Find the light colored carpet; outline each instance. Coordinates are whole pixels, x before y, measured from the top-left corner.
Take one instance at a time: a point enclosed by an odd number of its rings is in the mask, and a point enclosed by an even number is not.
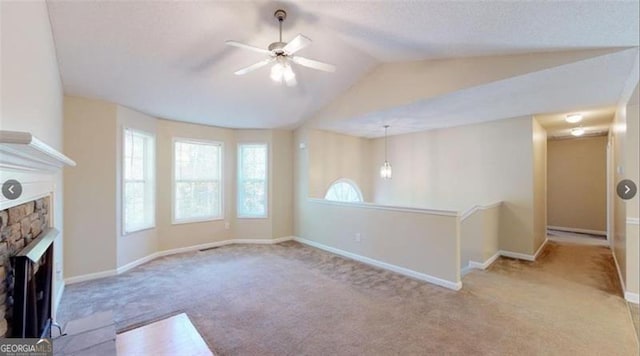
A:
[[[377,269],[293,242],[276,245],[234,245],[207,251],[177,255],[158,259],[119,276],[68,286],[62,300],[60,318],[62,322],[102,310],[113,310],[118,327],[122,329],[184,310],[213,350],[220,355],[391,355],[447,354],[528,355],[540,354],[621,355],[638,355],[634,329],[625,302],[620,295],[618,281],[610,252],[606,247],[550,243],[537,263],[500,258],[486,271],[474,271],[465,276],[463,290],[456,292]]]

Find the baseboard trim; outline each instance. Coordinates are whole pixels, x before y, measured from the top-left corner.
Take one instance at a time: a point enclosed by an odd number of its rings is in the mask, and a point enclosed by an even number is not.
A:
[[[484,270],[488,268],[499,256],[500,258],[500,251],[498,251],[492,256],[490,258],[483,262],[469,261],[468,266],[468,268],[473,269],[480,269]]]
[[[275,244],[293,240],[293,236],[286,236],[288,237],[283,237],[275,239],[239,239],[231,240],[233,244]]]
[[[535,261],[543,250],[547,244],[549,240],[550,239],[546,238],[545,239],[541,245],[539,247],[534,256],[533,260]]]
[[[635,218],[629,217],[627,218],[626,219],[626,223],[629,224],[640,225],[640,218]]]
[[[304,244],[360,262],[376,267],[384,269],[433,284],[457,291],[462,288],[462,282],[453,282],[426,274],[402,267],[353,253],[332,247],[313,241],[298,237],[294,237],[293,240]]]
[[[117,274],[117,270],[109,270],[105,271],[87,274],[66,278],[64,279],[64,283],[67,285],[84,282],[103,278],[108,277],[114,276]]]
[[[525,260],[534,262],[547,244],[549,240],[548,238],[545,238],[544,242],[540,245],[538,249],[534,255],[525,254],[521,253],[502,250],[498,253],[502,256],[512,258]]]
[[[183,253],[218,247],[234,244],[275,244],[293,240],[293,235],[274,239],[235,239],[218,241],[202,244],[166,250],[156,252],[131,262],[116,269],[107,271],[66,278],[64,281],[65,284],[71,284],[109,277],[124,273],[136,267],[161,257]]]
[[[117,274],[120,274],[125,272],[150,261],[157,258],[162,257],[162,255],[158,252],[146,256],[137,260],[135,260],[123,266],[117,268]]]
[[[596,235],[606,236],[608,232],[604,231],[594,230],[575,228],[566,227],[554,226],[547,226],[548,231],[549,230],[553,230],[569,232],[582,233]]]
[[[502,250],[501,249],[500,254],[501,256],[511,258],[524,260],[529,261],[535,261],[535,256],[521,253],[514,252]]]
[[[57,315],[57,311],[60,305],[63,294],[65,287],[65,283],[62,279],[58,282],[60,283],[60,287],[54,301],[53,310],[53,314],[56,315]]]
[[[612,254],[616,268],[619,278],[622,291],[625,300],[631,303],[638,304],[640,304],[640,297],[638,293],[635,293],[627,291],[625,282],[622,277],[621,271],[617,258],[612,248],[611,250]]]
[[[640,296],[638,293],[634,293],[626,291],[624,292],[625,300],[626,300],[631,303],[638,304],[640,304]]]

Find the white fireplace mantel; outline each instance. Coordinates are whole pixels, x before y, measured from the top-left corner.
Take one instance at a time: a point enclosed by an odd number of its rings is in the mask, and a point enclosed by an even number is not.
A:
[[[27,132],[23,132],[0,130],[0,185],[10,179],[16,179],[22,186],[22,193],[20,197],[10,200],[0,194],[0,210],[4,209],[51,194],[55,191],[56,180],[55,176],[63,167],[77,165],[74,161],[57,150]]]
[[[75,166],[76,164],[73,160],[63,154],[27,132],[10,131],[0,130],[0,169],[7,169],[23,171],[43,171],[54,172],[65,166]]]

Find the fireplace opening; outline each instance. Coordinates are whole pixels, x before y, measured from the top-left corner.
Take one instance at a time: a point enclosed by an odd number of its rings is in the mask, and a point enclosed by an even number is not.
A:
[[[48,196],[0,211],[0,337],[48,337],[50,333],[53,272],[53,242],[59,233],[54,229],[50,228],[50,199]]]

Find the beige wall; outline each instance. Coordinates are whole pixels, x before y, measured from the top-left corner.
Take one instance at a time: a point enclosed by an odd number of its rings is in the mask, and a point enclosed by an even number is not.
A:
[[[533,118],[532,123],[533,163],[533,232],[534,236],[533,243],[533,251],[537,251],[547,238],[547,145],[547,137],[546,130]]]
[[[326,172],[321,168],[313,166],[317,164],[321,167],[325,164],[323,153],[318,161],[309,159],[316,154],[312,150],[325,149],[320,141],[309,144],[318,138],[317,132],[299,129],[295,133],[294,155],[295,209],[294,232],[296,236],[330,247],[432,276],[454,284],[459,283],[459,233],[457,216],[445,216],[423,213],[374,209],[367,207],[343,205],[321,201],[309,200],[310,182],[316,182],[310,179],[310,175],[317,174],[323,177]],[[355,233],[360,233],[361,241],[356,241]],[[301,143],[307,144],[305,149],[300,148]],[[325,141],[328,145],[337,141]],[[337,156],[341,151],[335,150]],[[346,163],[343,168],[350,167]]]
[[[606,153],[608,140],[607,136],[570,139],[548,140],[548,222],[549,226],[606,232]]]
[[[633,199],[626,201],[626,240],[627,244],[626,249],[626,290],[632,293],[640,294],[640,262],[640,238],[638,218],[640,217],[639,211],[640,205],[640,198],[637,193]],[[625,149],[625,177],[635,182],[637,186],[640,186],[639,172],[640,168],[639,164],[640,158],[640,142],[639,138],[640,130],[640,107],[638,104],[638,88],[637,84],[629,105],[626,108],[626,126]]]
[[[231,239],[234,237],[233,218],[235,214],[235,158],[236,154],[235,139],[233,130],[164,120],[158,120],[157,127],[157,226],[159,237],[159,250],[166,250]],[[172,224],[172,173],[173,137],[218,141],[223,143],[223,154],[224,158],[223,169],[223,202],[224,220],[182,224]],[[229,229],[225,229],[225,222],[230,224]]]
[[[464,211],[476,205],[483,205],[502,201],[500,225],[500,249],[532,255],[535,251],[533,240],[534,233],[533,208],[534,167],[532,138],[533,126],[531,116],[484,123],[389,137],[389,160],[393,167],[393,180],[382,180],[376,172],[384,157],[384,142],[383,138],[372,140],[372,167],[369,171],[374,180],[374,202],[378,204],[406,206]]]
[[[626,292],[639,294],[638,280],[640,276],[639,270],[639,259],[638,206],[639,199],[637,195],[633,199],[625,201],[614,195],[611,207],[613,208],[613,224],[611,240],[611,246],[620,270],[621,277],[625,284]],[[631,179],[638,184],[638,152],[639,148],[638,131],[639,130],[638,89],[637,83],[629,103],[621,103],[617,109],[609,136],[610,144],[613,150],[614,166],[614,176],[612,189],[615,195],[615,186],[623,179]]]
[[[49,21],[47,6],[44,1],[22,2],[11,2],[1,1],[0,6],[0,73],[0,130],[29,131],[46,143],[59,150],[63,150],[63,95],[53,39]],[[63,175],[61,171],[55,177],[55,187],[53,204],[54,210],[53,225],[62,232],[54,243],[55,257],[55,271],[63,271],[63,241],[66,235],[63,212]],[[54,284],[54,296],[57,296],[61,288],[63,275],[57,272]]]
[[[500,216],[501,204],[480,207],[470,215],[461,219],[460,225],[461,255],[461,268],[467,268],[470,261],[483,263],[495,255],[500,250],[499,245],[499,238]]]
[[[64,213],[66,230],[65,235],[65,277],[69,277],[112,270],[117,267],[116,232],[116,120],[117,105],[104,102],[74,97],[64,97],[64,152],[76,161],[77,166],[71,169],[67,169],[64,175]]]
[[[156,252],[233,239],[269,239],[291,236],[293,227],[292,216],[292,132],[283,130],[234,130],[158,119],[115,104],[83,98],[67,97],[65,101],[65,129],[69,137],[80,137],[67,142],[69,154],[77,160],[78,166],[64,179],[68,195],[73,202],[65,206],[66,216],[73,227],[67,248],[67,256],[70,261],[66,276],[71,277],[100,272],[110,272]],[[181,224],[172,224],[172,187],[173,141],[175,137],[199,139],[222,142],[224,159],[223,220]],[[122,235],[122,136],[125,126],[154,134],[156,139],[156,227]],[[237,145],[243,142],[263,142],[269,144],[269,216],[265,219],[241,219],[236,216],[236,168]],[[92,254],[80,251],[102,252],[95,261]],[[96,226],[100,228],[98,233],[89,234]],[[97,211],[86,207],[99,204]]]
[[[370,162],[371,153],[370,140],[321,130],[310,130],[307,139],[307,151],[312,164],[309,165],[309,197],[324,198],[327,190],[334,181],[341,178],[346,178],[355,182],[362,192],[364,201],[371,201],[372,195],[371,177],[375,175],[371,170]]]
[[[293,178],[293,132],[284,130],[272,130],[272,143],[270,153],[272,158],[271,171],[270,177],[271,195],[275,199],[271,199],[271,211],[270,216],[272,220],[272,236],[276,238],[293,235],[293,189],[294,185]]]
[[[153,228],[127,234],[123,234],[123,203],[122,199],[123,169],[123,162],[122,158],[123,150],[123,134],[125,128],[129,128],[143,131],[151,134],[155,136],[157,145],[157,119],[122,106],[117,106],[116,112],[117,120],[116,135],[117,139],[115,152],[116,156],[116,224],[117,246],[117,266],[120,267],[158,251],[158,238],[157,229]],[[156,227],[158,222],[156,218]]]

